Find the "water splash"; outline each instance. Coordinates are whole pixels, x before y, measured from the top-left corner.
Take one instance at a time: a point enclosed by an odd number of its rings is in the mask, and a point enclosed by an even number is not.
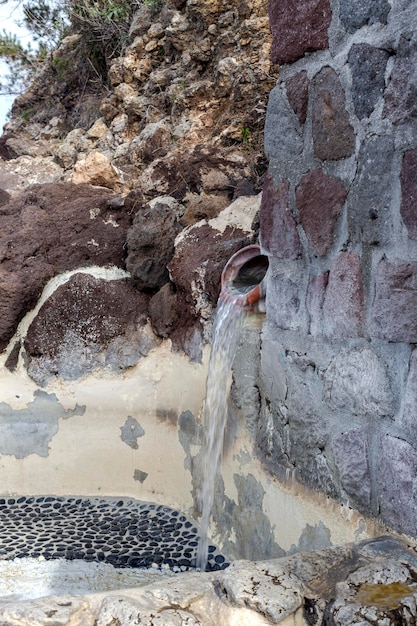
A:
[[[201,512],[200,529],[200,538],[197,553],[196,567],[201,571],[205,571],[207,563],[208,549],[208,532],[211,512],[213,507],[216,478],[220,468],[220,462],[228,411],[228,395],[230,384],[231,369],[237,348],[242,320],[245,314],[245,309],[237,303],[239,293],[235,297],[231,297],[224,301],[219,302],[213,329],[213,338],[208,371],[204,412],[204,434],[205,440],[203,444],[203,483],[200,494],[200,508]]]

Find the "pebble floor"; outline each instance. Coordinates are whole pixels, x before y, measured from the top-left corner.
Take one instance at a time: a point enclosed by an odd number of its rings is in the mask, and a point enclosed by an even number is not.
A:
[[[84,497],[36,496],[32,497],[0,498],[0,559],[7,560],[26,557],[50,559],[81,559],[85,561],[105,562],[120,568],[148,568],[154,564],[184,570],[195,569],[198,530],[186,517],[177,511],[161,505],[151,504],[130,499],[119,499]],[[207,571],[221,570],[228,566],[226,559],[214,546],[210,545]]]

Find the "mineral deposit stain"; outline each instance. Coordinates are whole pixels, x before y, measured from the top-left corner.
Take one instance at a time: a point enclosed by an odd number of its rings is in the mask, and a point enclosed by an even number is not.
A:
[[[124,425],[120,428],[121,432],[120,436],[123,442],[125,443],[133,449],[138,449],[137,439],[145,435],[145,431],[144,430],[137,420],[129,416],[128,417]]]
[[[47,457],[49,453],[49,444],[52,439],[59,429],[59,419],[66,419],[75,415],[83,415],[85,411],[85,406],[76,405],[74,409],[65,409],[59,402],[55,394],[50,394],[37,389],[34,393],[34,399],[24,408],[15,410],[5,402],[0,402],[0,455],[14,455],[17,459],[21,459],[31,454],[36,454],[43,457]]]
[[[135,469],[133,477],[134,479],[135,480],[141,483],[142,483],[145,481],[149,474],[146,472],[142,471],[138,469]]]
[[[171,409],[156,408],[156,416],[158,420],[158,421],[163,422],[171,423],[172,425],[176,427],[178,422],[178,415],[176,411]]]
[[[392,609],[397,609],[401,604],[401,600],[412,595],[417,591],[416,587],[412,587],[403,583],[397,582],[396,583],[384,584],[363,583],[358,590],[355,596],[355,601],[363,605],[374,606]]]

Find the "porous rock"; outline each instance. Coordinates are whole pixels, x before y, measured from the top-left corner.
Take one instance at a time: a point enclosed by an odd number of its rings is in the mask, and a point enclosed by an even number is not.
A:
[[[34,185],[23,193],[15,197],[0,209],[0,258],[1,262],[0,279],[0,348],[4,348],[24,314],[34,305],[47,281],[57,274],[80,267],[112,264],[119,267],[124,267],[124,246],[127,230],[131,222],[131,216],[124,211],[110,209],[108,204],[113,196],[109,190],[68,183]]]
[[[417,240],[417,166],[417,149],[405,151],[403,158],[400,176],[401,188],[401,204],[400,209],[403,220],[408,232],[408,236],[413,240]]]
[[[363,284],[361,261],[358,255],[352,252],[341,252],[334,260],[329,273],[327,285],[323,303],[323,320],[324,332],[330,336],[349,337],[361,335],[364,322],[364,307]]]
[[[367,441],[367,436],[364,428],[358,427],[359,428],[347,429],[334,437],[332,441],[332,447],[335,459],[336,466],[342,486],[348,497],[350,504],[362,510],[367,510],[370,504],[371,490],[369,459],[369,445]]]
[[[395,220],[391,211],[391,204],[393,199],[395,170],[394,165],[395,152],[393,138],[389,136],[378,136],[365,139],[359,152],[357,175],[352,185],[348,200],[348,212],[356,242],[365,242],[374,247],[385,245],[389,242],[393,232]],[[405,194],[412,191],[413,171],[407,171],[407,189],[404,189]],[[404,195],[404,199],[408,196]]]
[[[367,44],[354,44],[349,53],[349,61],[352,73],[352,96],[356,114],[360,120],[370,116],[383,92],[385,88],[385,69],[390,54],[385,50],[379,49]]]
[[[75,164],[73,172],[69,179],[76,184],[84,183],[88,183],[92,185],[107,187],[113,189],[117,189],[121,182],[117,172],[110,162],[107,156],[97,151],[89,152],[85,158],[80,160]]]
[[[308,98],[309,80],[307,76],[307,72],[304,70],[298,73],[297,73],[286,81],[286,91],[287,97],[300,123],[304,124],[306,120],[307,116]]]
[[[330,24],[332,13],[329,0],[307,0],[303,2],[295,3],[290,0],[272,0],[269,4],[269,10],[271,29],[273,35],[272,52],[272,58],[274,62],[279,64],[293,62],[300,58],[307,52],[325,49],[328,45],[328,34],[327,30]]]
[[[169,280],[167,265],[171,260],[174,253],[174,240],[181,228],[179,221],[184,211],[184,207],[173,198],[169,196],[158,197],[146,204],[135,207],[135,196],[133,192],[126,200],[126,207],[136,208],[136,212],[132,226],[127,235],[127,244],[128,254],[125,265],[131,274],[133,282],[138,289],[156,290],[164,285]]]
[[[389,434],[381,435],[377,477],[378,483],[378,498],[383,518],[395,531],[403,532],[410,536],[415,536],[417,532],[417,521],[414,513],[417,506],[417,455],[414,447],[409,442]]]
[[[351,350],[343,350],[333,359],[325,374],[325,383],[324,392],[326,401],[334,408],[347,409],[352,414],[368,416],[376,416],[393,415],[393,398],[387,373],[386,368],[374,352],[368,348],[358,348]]]
[[[268,107],[268,112],[265,125],[265,152],[270,159],[276,159],[282,166],[285,172],[285,164],[288,163],[291,169],[292,163],[301,157],[303,146],[300,124],[293,110],[289,104],[284,94],[283,86],[279,85],[271,91]]]
[[[417,78],[415,74],[414,69],[417,57],[417,41],[415,36],[409,37],[404,34],[400,39],[391,74],[390,81],[386,89],[385,96],[385,105],[383,111],[383,116],[391,120],[393,124],[398,125],[415,120],[417,116],[417,106],[414,95],[417,87]]]
[[[323,160],[337,160],[351,156],[355,149],[355,135],[354,130],[350,123],[345,104],[345,94],[337,73],[330,67],[323,67],[314,79],[313,124],[313,140],[315,156]]]
[[[283,181],[276,190],[271,176],[267,175],[264,180],[262,199],[260,213],[260,226],[263,234],[262,239],[262,247],[271,255],[280,259],[295,259],[301,254],[301,247],[295,221],[289,209],[289,186],[288,181]]]
[[[417,343],[417,263],[404,260],[394,260],[382,259],[377,268],[375,282],[375,297],[372,312],[371,332],[373,336],[393,341]]]
[[[159,337],[168,337],[176,326],[181,314],[180,308],[180,303],[175,291],[173,283],[166,283],[151,299],[149,303],[149,313],[153,329]]]
[[[296,612],[303,602],[303,586],[297,578],[280,567],[278,561],[252,563],[235,561],[222,576],[221,589],[227,599],[237,606],[246,606],[255,610],[263,615],[273,623],[278,623],[286,617]]]
[[[220,292],[221,280],[221,274],[229,258],[242,247],[254,242],[255,236],[252,226],[260,204],[260,196],[245,197],[241,196],[220,213],[217,217],[210,220],[202,220],[187,228],[179,234],[175,243],[175,253],[169,265],[170,277],[180,292],[184,294],[192,313],[196,318],[200,317],[204,322],[208,322]]]
[[[352,33],[359,29],[366,24],[370,25],[378,22],[382,23],[386,23],[388,14],[391,9],[390,3],[386,0],[340,0],[340,18],[347,31]]]
[[[79,378],[96,368],[111,368],[119,372],[136,364],[139,359],[147,354],[159,342],[146,325],[148,298],[133,288],[127,279],[111,280],[98,279],[86,273],[77,273],[64,284],[57,288],[42,306],[28,329],[24,345],[27,358],[27,369],[29,374],[38,384],[43,385],[55,376],[69,380]]]
[[[296,190],[296,200],[300,221],[310,242],[320,256],[324,255],[334,243],[334,235],[340,214],[347,196],[347,192],[341,182],[334,177],[326,175],[322,170],[314,170],[309,172],[301,178],[300,183]]]

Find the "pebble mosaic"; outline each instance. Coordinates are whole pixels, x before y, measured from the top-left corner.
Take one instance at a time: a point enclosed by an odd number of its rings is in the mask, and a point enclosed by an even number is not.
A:
[[[27,557],[46,559],[80,559],[93,562],[105,562],[119,568],[147,568],[152,566],[178,568],[183,571],[195,568],[199,529],[180,512],[164,506],[127,499],[100,498],[92,497],[22,496],[0,498],[0,559],[5,560]],[[215,546],[210,545],[207,571],[225,569],[229,564]]]

